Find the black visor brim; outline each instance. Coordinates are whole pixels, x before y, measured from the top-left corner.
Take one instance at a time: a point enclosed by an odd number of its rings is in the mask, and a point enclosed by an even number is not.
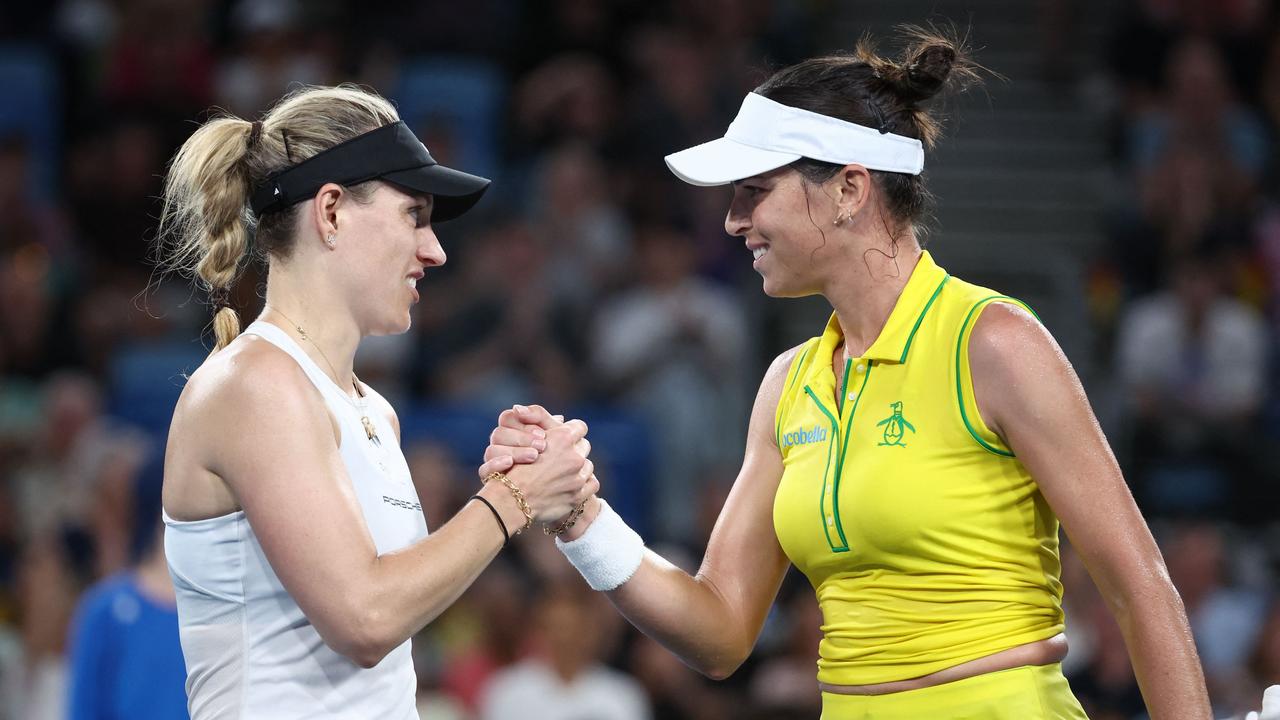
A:
[[[436,164],[384,174],[381,179],[414,192],[431,194],[433,198],[432,223],[443,222],[454,219],[471,209],[485,193],[491,183],[488,179]]]

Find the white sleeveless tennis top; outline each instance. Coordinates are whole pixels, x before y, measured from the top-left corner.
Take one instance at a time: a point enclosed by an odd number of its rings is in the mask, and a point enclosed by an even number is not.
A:
[[[274,573],[243,511],[201,521],[176,521],[165,514],[165,552],[177,595],[180,637],[187,669],[188,707],[192,720],[299,720],[316,718],[418,720],[415,704],[416,682],[409,640],[393,650],[374,668],[364,669],[327,646]],[[284,331],[273,325],[257,320],[244,331],[266,339],[292,356],[319,390],[341,430],[341,455],[379,555],[405,547],[427,536],[427,526],[406,463],[388,418],[389,407],[383,397],[368,389],[369,416],[381,444],[369,440],[354,400],[331,380]]]

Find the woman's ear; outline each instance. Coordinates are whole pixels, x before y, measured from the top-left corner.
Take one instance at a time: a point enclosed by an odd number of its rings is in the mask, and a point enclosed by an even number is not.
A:
[[[338,234],[338,209],[347,194],[342,186],[335,183],[327,183],[318,190],[313,200],[313,222],[318,237],[327,241]]]
[[[835,184],[834,192],[836,199],[836,209],[837,217],[853,218],[869,201],[872,191],[872,183],[870,173],[864,166],[856,164],[850,164],[841,169],[832,180]]]

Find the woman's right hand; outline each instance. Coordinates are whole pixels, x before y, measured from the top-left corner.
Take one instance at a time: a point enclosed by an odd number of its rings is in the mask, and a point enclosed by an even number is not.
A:
[[[477,472],[482,479],[495,472],[507,472],[516,465],[533,463],[546,448],[546,432],[564,424],[564,416],[553,415],[540,405],[517,405],[500,413],[497,427],[492,431],[489,444],[484,453],[484,463]],[[589,456],[590,444],[584,437],[580,442],[579,449],[583,456]]]
[[[582,420],[571,420],[544,430],[539,442],[532,446],[540,448],[535,459],[511,466],[506,472],[513,484],[521,490],[536,522],[549,523],[564,517],[572,508],[588,499],[599,490],[599,484],[594,475],[594,466],[588,457],[590,445],[585,438],[588,428]],[[492,464],[487,461],[482,472]]]

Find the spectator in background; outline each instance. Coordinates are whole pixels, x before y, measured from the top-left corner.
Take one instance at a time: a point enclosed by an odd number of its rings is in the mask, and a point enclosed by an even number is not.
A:
[[[539,192],[530,214],[531,229],[540,239],[546,255],[544,272],[552,301],[568,310],[579,324],[598,302],[621,284],[630,253],[631,229],[627,219],[611,197],[608,171],[598,154],[584,143],[572,143],[561,146],[545,156],[537,185]]]
[[[735,702],[735,695],[723,688],[714,686],[647,635],[638,633],[628,655],[628,669],[642,685],[653,708],[653,716],[662,720],[727,720],[738,717],[734,712],[745,710],[746,701]]]
[[[1266,600],[1264,595],[1233,581],[1231,562],[1236,553],[1229,551],[1230,541],[1221,527],[1207,522],[1191,522],[1177,525],[1166,541],[1169,573],[1183,600],[1209,685],[1217,697],[1221,691],[1230,687],[1235,676],[1245,670],[1253,644],[1265,620]],[[1261,696],[1260,691],[1244,699],[1255,704]]]
[[[533,611],[533,655],[494,675],[482,694],[480,720],[507,720],[511,718],[537,718],[541,720],[571,720],[588,717],[598,720],[644,720],[651,717],[648,701],[642,688],[636,680],[601,664],[600,651],[607,642],[601,615],[604,611],[599,595],[576,585],[557,586],[538,599]]]
[[[73,625],[69,655],[69,692],[68,720],[184,720],[188,718],[185,688],[186,670],[179,639],[175,593],[165,560],[160,509],[163,455],[156,451],[145,469],[135,475],[132,482],[134,564],[129,570],[108,577],[89,589],[80,600]]]
[[[461,703],[473,715],[479,711],[482,696],[492,677],[518,661],[526,651],[528,642],[529,609],[522,600],[531,595],[521,576],[509,563],[497,562],[485,571],[452,610],[442,617],[443,623],[426,628],[426,633],[437,638],[443,655],[441,670],[443,690]]]
[[[1256,310],[1224,294],[1224,266],[1220,249],[1204,245],[1177,262],[1172,274],[1171,289],[1133,303],[1121,317],[1116,366],[1132,409],[1134,426],[1134,476],[1152,511],[1226,511],[1233,495],[1232,478],[1251,479],[1250,468],[1257,415],[1264,395],[1268,346],[1266,326]]]
[[[0,227],[0,252],[6,253],[33,242],[43,247],[46,252],[64,262],[70,262],[70,239],[63,214],[52,204],[39,201],[36,189],[37,178],[26,138],[19,134],[0,134],[0,216],[6,219]]]
[[[65,651],[68,627],[76,598],[83,584],[71,561],[76,550],[68,537],[51,532],[34,539],[26,546],[19,560],[17,575],[17,593],[19,620],[17,644],[0,639],[0,714],[7,710],[11,713],[9,720],[64,720],[66,711],[67,673]]]
[[[303,6],[296,0],[239,0],[231,12],[231,23],[241,46],[218,67],[215,80],[217,102],[232,112],[247,117],[261,116],[276,99],[296,84],[311,85],[325,84],[331,81],[335,63],[331,38],[323,31],[324,23],[313,23],[311,28],[304,28]]]
[[[91,503],[100,497],[99,485],[106,471],[117,463],[137,463],[144,446],[142,438],[131,430],[113,425],[102,413],[101,388],[92,380],[79,374],[60,374],[46,382],[42,422],[38,435],[30,444],[25,458],[17,464],[10,477],[22,539],[29,539],[69,529],[87,533],[93,524]]]
[[[548,59],[523,76],[513,95],[513,152],[518,158],[538,152],[543,148],[569,143],[581,143],[597,151],[605,149],[617,140],[619,117],[618,109],[620,92],[617,81],[607,65],[595,56],[566,53]]]
[[[785,629],[781,654],[762,663],[752,678],[749,692],[760,718],[812,718],[821,714],[821,695],[814,681],[814,668],[817,662],[822,634],[823,617],[815,595],[800,587],[788,600],[774,611],[781,614]]]
[[[117,4],[119,22],[111,46],[107,48],[102,89],[107,102],[113,106],[138,108],[153,115],[171,117],[187,117],[205,107],[210,100],[215,59],[206,21],[212,2],[208,0],[181,3],[164,0],[136,0]]]
[[[161,192],[161,170],[164,166],[168,141],[163,124],[154,116],[138,111],[113,112],[110,121],[95,128],[68,150],[67,191],[72,206],[74,226],[88,256],[84,262],[98,284],[119,284],[128,286],[130,297],[146,285],[149,275],[147,239],[153,235],[160,208],[157,200]]]
[[[1141,294],[1154,290],[1170,268],[1170,262],[1191,251],[1206,237],[1235,250],[1244,251],[1252,239],[1250,229],[1257,188],[1270,146],[1265,127],[1255,113],[1239,103],[1218,50],[1207,41],[1189,37],[1178,44],[1169,56],[1166,88],[1158,104],[1131,119],[1127,131],[1129,137],[1128,166],[1137,181],[1137,199],[1123,206],[1113,229],[1117,259],[1130,293]]]
[[[637,229],[637,286],[604,305],[594,320],[591,345],[592,366],[603,391],[639,413],[649,424],[655,439],[654,501],[660,534],[669,539],[686,540],[694,528],[693,505],[686,499],[701,487],[713,467],[731,466],[742,445],[742,427],[726,418],[742,418],[747,414],[743,377],[747,335],[746,318],[732,292],[695,274],[696,248],[679,228],[666,225],[650,225]]]
[[[561,407],[572,402],[581,390],[581,378],[572,348],[577,327],[567,309],[554,301],[549,288],[546,247],[523,221],[509,220],[496,223],[468,242],[455,283],[437,293],[440,306],[422,310],[427,319],[416,331],[417,349],[415,361],[410,363],[411,384],[430,397],[465,404],[482,413],[495,412],[517,403],[536,401]],[[511,282],[508,273],[519,268],[521,282]]]
[[[1090,623],[1093,646],[1090,662],[1086,667],[1070,676],[1071,687],[1091,720],[1130,720],[1144,715],[1143,699],[1137,683],[1120,628],[1104,603],[1095,601],[1079,618]]]

